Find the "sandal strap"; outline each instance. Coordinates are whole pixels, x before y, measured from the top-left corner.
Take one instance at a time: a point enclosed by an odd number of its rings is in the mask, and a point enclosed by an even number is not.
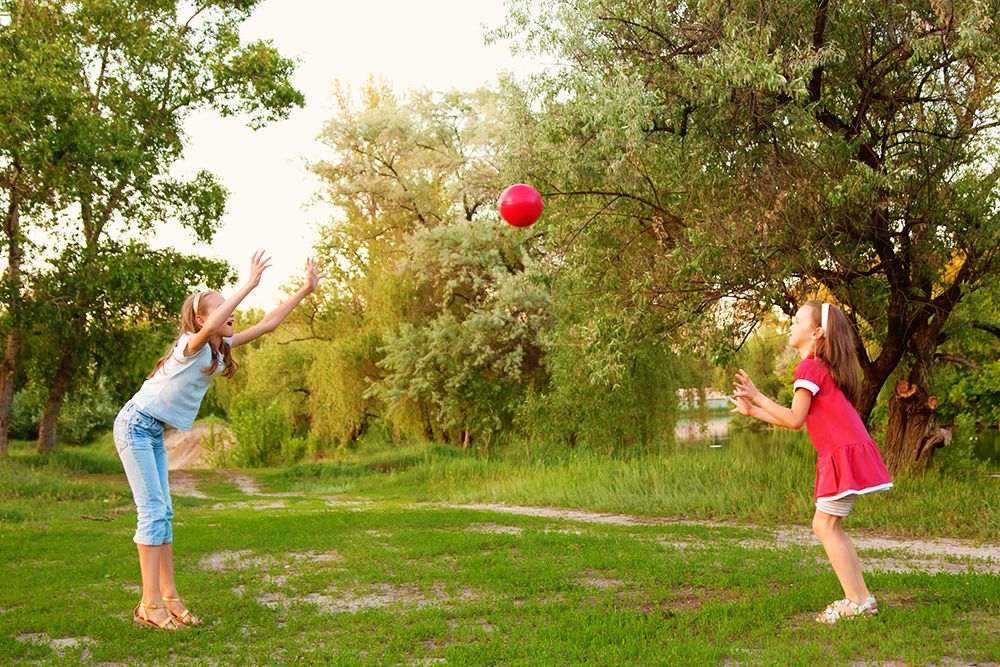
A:
[[[141,615],[141,618],[145,623],[150,624],[160,629],[167,630],[176,630],[180,629],[175,618],[168,613],[167,617],[161,622],[157,622],[149,617],[144,610]],[[140,618],[139,610],[154,609],[165,608],[161,605],[149,604],[140,601],[134,611],[134,616]]]
[[[184,611],[178,614],[167,606],[166,608],[169,614],[174,618],[186,625],[191,624],[199,624],[201,620],[194,616],[189,609],[185,606]],[[175,597],[163,596],[163,600],[166,602],[176,602],[183,603],[180,597]]]
[[[876,607],[877,602],[874,596],[869,596],[863,603],[859,604],[847,598],[829,604],[820,616],[826,623],[835,623],[843,618],[852,618],[864,615]],[[848,607],[853,613],[849,616],[843,611],[841,607]]]

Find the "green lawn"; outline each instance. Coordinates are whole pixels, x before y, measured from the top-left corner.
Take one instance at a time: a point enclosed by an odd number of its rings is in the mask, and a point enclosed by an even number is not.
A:
[[[6,661],[45,664],[284,664],[499,664],[848,664],[854,661],[915,664],[996,660],[1000,653],[1000,577],[971,571],[946,574],[874,571],[866,577],[880,598],[881,616],[827,628],[810,619],[840,591],[819,546],[777,546],[766,528],[675,524],[617,526],[449,508],[424,502],[435,490],[452,489],[451,501],[500,493],[475,482],[491,477],[481,471],[471,484],[434,482],[417,494],[416,467],[432,465],[427,457],[401,471],[364,458],[329,466],[321,473],[311,467],[255,475],[266,491],[280,490],[295,495],[247,496],[221,471],[198,473],[193,479],[208,498],[177,497],[175,525],[179,587],[192,608],[207,624],[175,635],[133,626],[129,610],[138,600],[138,568],[131,536],[135,524],[127,489],[113,459],[89,451],[65,452],[49,463],[24,455],[0,464],[0,654]],[[448,456],[439,471],[493,465]],[[878,558],[906,560],[906,553],[880,553]],[[383,463],[400,460],[398,455],[378,454]]]

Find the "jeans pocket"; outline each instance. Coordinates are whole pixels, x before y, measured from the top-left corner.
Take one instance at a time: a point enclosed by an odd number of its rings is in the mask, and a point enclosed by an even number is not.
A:
[[[162,430],[162,424],[159,420],[144,412],[136,411],[135,416],[136,425],[137,425],[144,430],[151,433],[156,433]]]

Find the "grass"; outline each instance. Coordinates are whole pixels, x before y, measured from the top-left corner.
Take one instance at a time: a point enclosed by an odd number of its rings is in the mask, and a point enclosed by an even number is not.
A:
[[[335,461],[297,465],[263,473],[272,486],[281,490],[317,493],[357,493],[391,497],[462,502],[500,502],[686,518],[725,520],[768,525],[808,524],[814,511],[812,492],[816,455],[803,433],[738,433],[720,450],[701,444],[682,445],[662,451],[615,457],[583,451],[558,454],[517,451],[492,458],[464,454],[452,447],[419,443],[388,450],[379,448],[343,454]],[[964,463],[959,475],[937,466],[919,475],[896,477],[894,490],[861,499],[849,520],[854,529],[888,535],[918,537],[932,535],[997,541],[1000,537],[1000,478],[985,476],[994,468]]]
[[[0,517],[0,651],[6,662],[62,665],[159,663],[194,664],[525,664],[802,664],[894,661],[909,664],[986,661],[1000,655],[1000,577],[984,574],[869,573],[866,581],[880,595],[881,616],[830,628],[813,623],[810,618],[840,591],[819,546],[768,547],[764,528],[676,524],[616,526],[449,508],[421,500],[489,500],[734,519],[752,523],[808,522],[809,453],[796,449],[763,465],[741,462],[734,450],[610,459],[582,453],[546,463],[529,457],[479,458],[420,444],[395,451],[359,451],[334,462],[252,473],[267,491],[295,492],[294,496],[249,498],[220,470],[194,475],[206,499],[175,497],[178,582],[193,610],[207,619],[206,625],[175,636],[132,626],[129,611],[138,599],[138,569],[131,537],[135,525],[127,488],[115,460],[98,450],[63,451],[46,461],[16,449],[10,461],[0,462],[0,502],[15,513]],[[871,501],[863,520],[874,530],[884,514],[902,516],[910,494],[933,493],[926,519],[908,517],[896,532],[953,535],[995,540],[997,502],[982,480],[951,481],[934,472]],[[970,503],[977,485],[985,508],[972,518],[944,511],[949,502]],[[764,509],[745,507],[756,496]]]

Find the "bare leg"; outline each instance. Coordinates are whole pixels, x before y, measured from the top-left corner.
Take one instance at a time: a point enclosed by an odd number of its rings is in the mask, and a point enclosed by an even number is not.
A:
[[[817,509],[813,521],[813,531],[822,543],[845,594],[846,598],[860,605],[871,595],[865,583],[856,550],[852,541],[842,528],[842,517],[834,516]],[[844,605],[841,612],[851,616],[852,611]]]
[[[137,544],[142,581],[142,602],[148,605],[154,605],[161,608],[147,608],[145,612],[149,619],[157,623],[162,623],[168,616],[167,612],[163,607],[164,602],[160,591],[161,547]]]
[[[159,592],[162,597],[178,597],[174,577],[173,559],[172,550],[172,543],[163,543],[159,548],[159,564],[158,566],[159,578],[158,582]]]
[[[160,546],[159,567],[159,591],[164,599],[164,603],[173,614],[183,619],[185,624],[199,624],[201,620],[193,616],[185,617],[186,606],[177,593],[174,575],[172,547],[172,543],[166,542]]]

